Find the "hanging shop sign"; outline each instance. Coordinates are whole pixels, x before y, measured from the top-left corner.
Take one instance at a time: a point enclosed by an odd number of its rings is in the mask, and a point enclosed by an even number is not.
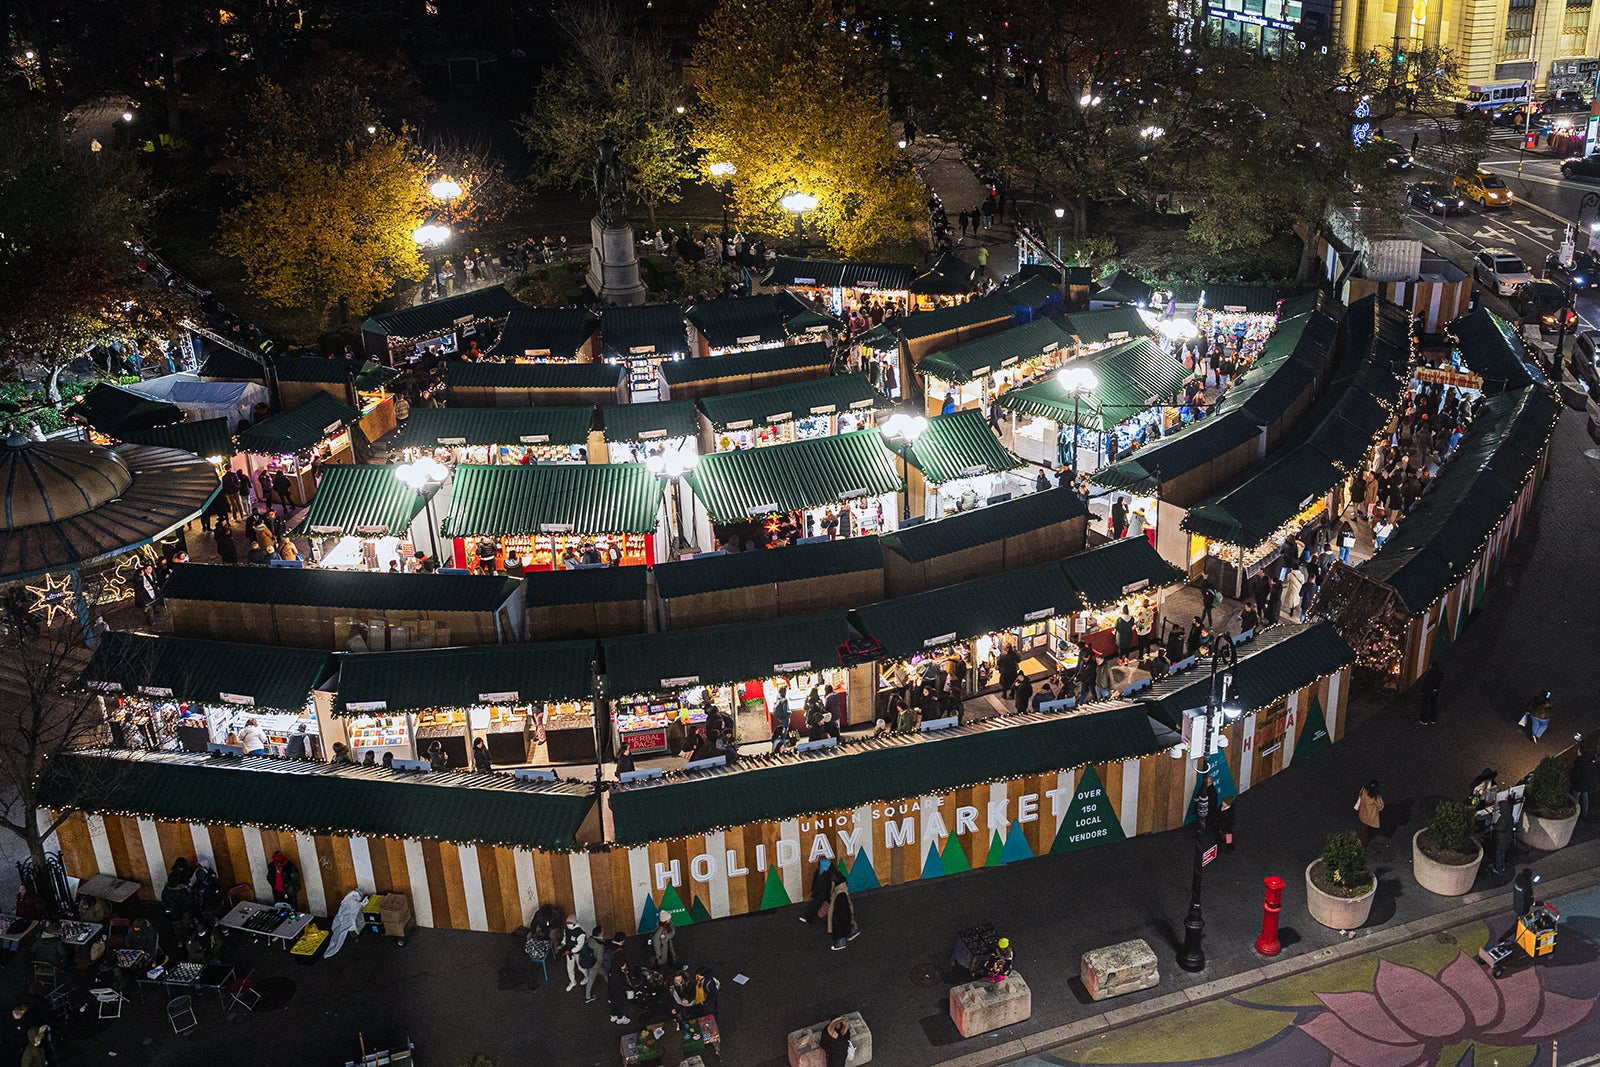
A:
[[[255,706],[255,701],[253,696],[221,692],[218,696],[222,702],[230,704],[248,706]]]
[[[382,700],[374,701],[347,703],[346,707],[348,711],[360,713],[375,712],[381,712],[387,710],[387,702]]]
[[[758,335],[752,335],[740,336],[735,339],[735,344],[751,344],[759,342],[762,336]]]
[[[680,688],[700,684],[700,675],[661,678],[660,683],[663,689]]]
[[[956,632],[951,632],[927,639],[923,643],[924,648],[931,648],[956,642],[958,636]]]
[[[535,435],[521,435],[518,442],[525,444],[533,444],[548,443],[550,439],[548,434],[539,434]]]
[[[1297,28],[1294,23],[1248,12],[1228,10],[1224,8],[1208,7],[1208,13],[1210,17],[1227,21],[1231,21],[1290,32]]]
[[[544,533],[557,534],[569,534],[573,532],[574,528],[573,524],[569,523],[540,523],[540,531]]]
[[[170,687],[148,686],[138,686],[138,692],[143,695],[160,698],[169,698],[173,696],[173,691]]]
[[[489,704],[502,703],[516,703],[519,699],[519,691],[504,691],[500,692],[479,693],[478,698],[481,702]]]
[[[1053,617],[1056,613],[1054,607],[1049,607],[1026,613],[1024,616],[1024,622],[1034,622]]]
[[[1150,585],[1149,580],[1147,577],[1125,585],[1121,589],[1122,595],[1129,595],[1145,589]]]
[[[774,674],[787,674],[810,670],[814,664],[811,660],[774,663]]]

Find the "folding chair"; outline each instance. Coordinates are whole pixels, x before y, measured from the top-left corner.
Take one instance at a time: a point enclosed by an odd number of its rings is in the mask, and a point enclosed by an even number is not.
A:
[[[253,970],[239,979],[230,983],[225,987],[228,998],[235,1006],[247,1012],[252,1012],[260,999],[260,993],[252,987]]]
[[[230,909],[240,901],[253,899],[254,893],[253,887],[247,882],[233,885],[227,892],[227,901]]]
[[[192,998],[187,995],[181,995],[172,999],[167,1005],[166,1011],[169,1022],[175,1034],[180,1035],[198,1026],[198,1020],[192,1004]]]
[[[56,964],[49,962],[34,960],[33,965],[33,977],[35,981],[41,983],[48,990],[53,990],[62,984],[62,973]]]
[[[121,1019],[122,1006],[129,1001],[123,994],[114,988],[107,987],[91,988],[90,993],[97,1002],[97,1018],[102,1019]]]
[[[110,920],[107,938],[107,947],[108,951],[114,952],[124,947],[131,929],[131,920],[127,918],[114,918]]]

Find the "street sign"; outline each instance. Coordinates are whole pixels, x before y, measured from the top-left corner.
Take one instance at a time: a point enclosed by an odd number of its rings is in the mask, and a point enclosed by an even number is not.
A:
[[[1214,845],[1203,853],[1202,862],[1202,867],[1206,866],[1216,859],[1218,852],[1218,847]]]

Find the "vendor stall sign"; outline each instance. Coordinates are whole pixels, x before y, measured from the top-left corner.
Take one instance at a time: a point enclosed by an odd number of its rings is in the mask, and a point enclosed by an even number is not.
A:
[[[663,689],[670,689],[696,685],[700,683],[700,675],[689,676],[669,677],[660,679],[660,683]]]
[[[925,640],[922,647],[931,648],[953,643],[956,641],[958,636],[956,632],[950,632]]]
[[[477,698],[482,702],[490,704],[499,703],[516,703],[519,699],[519,691],[479,693]]]
[[[658,439],[667,437],[667,431],[664,429],[655,429],[638,432],[637,438],[642,441],[645,440]]]
[[[148,686],[140,686],[137,691],[143,695],[152,697],[163,698],[169,698],[173,696],[173,691],[170,687]]]
[[[794,280],[795,285],[816,285],[816,277],[803,277],[797,276]]]
[[[442,437],[437,439],[438,444],[446,446],[464,446],[466,443],[466,438],[462,437]]]
[[[541,348],[537,349],[525,349],[523,355],[530,357],[549,357],[552,353],[551,349],[547,348]]]
[[[761,335],[749,335],[736,337],[735,344],[753,344],[762,340]]]
[[[1127,584],[1121,587],[1121,593],[1125,596],[1144,590],[1149,586],[1149,579],[1145,578]]]
[[[656,347],[653,343],[647,345],[631,346],[628,351],[632,355],[647,355],[656,353]]]
[[[858,488],[840,492],[838,499],[841,501],[847,501],[867,496],[869,491],[865,488]]]
[[[826,404],[810,407],[810,413],[814,415],[832,414],[838,410],[836,404]]]
[[[519,438],[520,443],[527,444],[531,444],[548,443],[550,439],[548,434],[532,434],[530,435],[521,435]]]
[[[346,710],[359,713],[372,712],[381,712],[387,710],[387,702],[382,700],[347,703]]]
[[[325,438],[332,436],[340,431],[343,425],[341,421],[336,421],[324,427],[322,432]]]
[[[223,703],[246,706],[255,706],[255,700],[253,696],[221,692],[218,696]]]
[[[1478,375],[1446,368],[1418,367],[1412,376],[1419,382],[1437,384],[1441,386],[1477,390],[1482,388],[1482,381]]]
[[[768,415],[765,420],[770,423],[775,423],[792,420],[794,416],[792,411],[787,411]]]
[[[1106,334],[1107,340],[1113,342],[1127,341],[1131,336],[1130,331],[1117,331]]]
[[[540,531],[544,533],[559,534],[569,534],[573,532],[574,528],[573,524],[569,523],[540,523]]]
[[[1248,307],[1241,305],[1226,305],[1221,309],[1226,313],[1235,313],[1240,314],[1248,312]]]
[[[862,279],[854,282],[854,288],[859,289],[877,289],[878,283],[876,280]]]
[[[1034,622],[1053,617],[1056,613],[1054,607],[1049,607],[1026,613],[1024,616],[1024,622]]]
[[[119,693],[123,691],[121,683],[113,681],[96,681],[90,680],[85,682],[86,687],[91,691]]]
[[[728,423],[726,428],[729,430],[743,430],[753,428],[753,420],[745,419],[747,420],[740,420]]]
[[[874,407],[875,401],[871,399],[850,402],[849,410],[860,410]]]
[[[987,473],[988,468],[981,464],[975,464],[964,467],[960,473],[960,477],[974,477]]]
[[[795,661],[774,664],[773,669],[776,674],[787,674],[810,670],[813,665],[813,661],[809,660]]]
[[[752,505],[746,508],[747,515],[753,517],[757,517],[769,514],[778,511],[778,506],[774,503],[764,503],[762,504]]]

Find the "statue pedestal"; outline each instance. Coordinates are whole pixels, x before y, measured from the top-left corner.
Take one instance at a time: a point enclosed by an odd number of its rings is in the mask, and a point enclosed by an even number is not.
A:
[[[591,219],[591,263],[586,278],[589,288],[606,304],[629,306],[646,303],[647,291],[640,277],[633,227],[625,223],[607,224],[597,215]]]

